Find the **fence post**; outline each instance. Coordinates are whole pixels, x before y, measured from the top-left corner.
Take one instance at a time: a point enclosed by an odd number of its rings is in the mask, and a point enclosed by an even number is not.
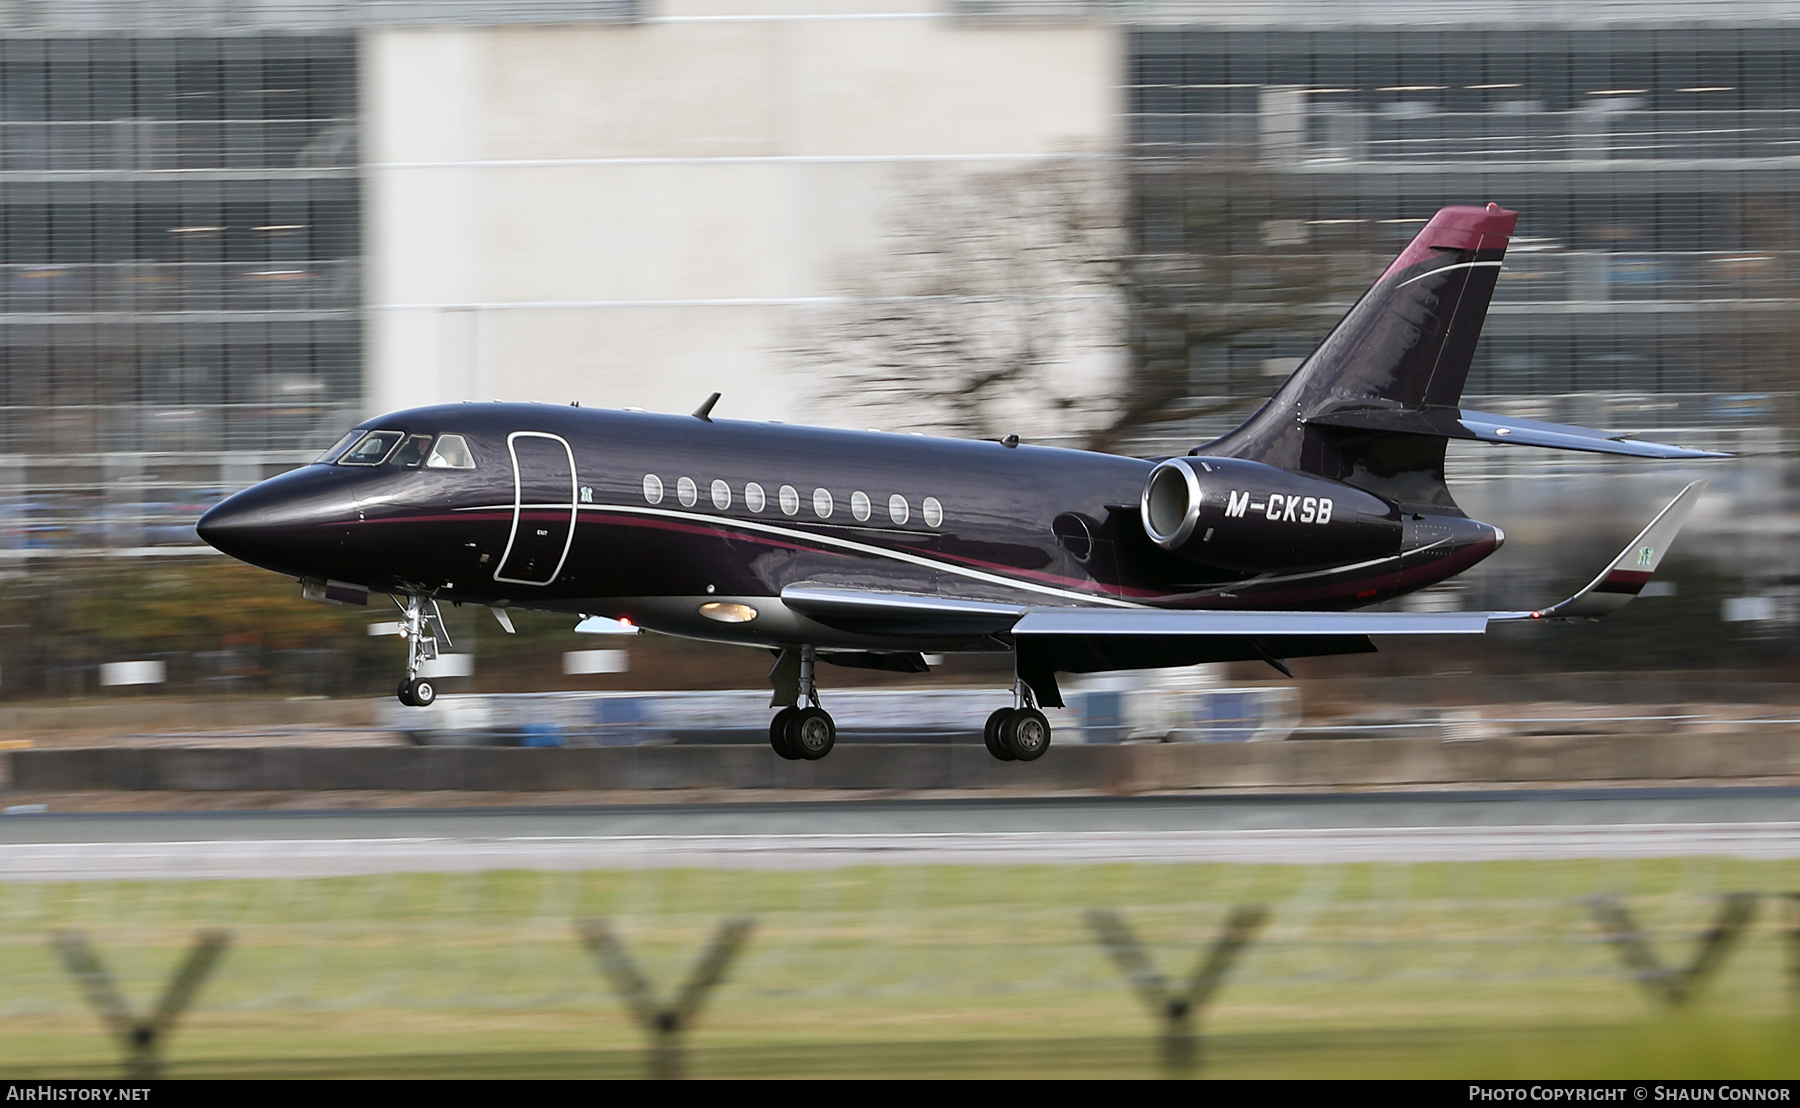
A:
[[[723,920],[715,938],[671,1004],[658,1004],[649,984],[605,919],[578,920],[576,930],[649,1040],[651,1078],[676,1080],[684,1075],[681,1035],[696,1019],[709,993],[722,981],[727,968],[742,947],[753,925],[748,917]]]
[[[1756,893],[1741,892],[1722,895],[1716,921],[1698,939],[1695,953],[1686,966],[1664,967],[1626,908],[1613,896],[1601,895],[1589,898],[1587,902],[1598,923],[1636,980],[1651,994],[1673,1007],[1683,1006],[1716,971],[1754,917],[1758,898]]]
[[[127,1079],[154,1079],[161,1073],[160,1047],[192,1001],[230,940],[224,931],[200,931],[187,958],[166,987],[160,1001],[146,1019],[135,1016],[92,946],[81,932],[67,931],[54,934],[51,941],[69,973],[82,985],[88,1001],[125,1049]]]
[[[1098,938],[1130,981],[1152,1015],[1162,1023],[1160,1057],[1166,1077],[1189,1077],[1199,1060],[1200,1044],[1193,1027],[1232,965],[1268,919],[1265,905],[1234,906],[1223,931],[1196,965],[1185,989],[1178,992],[1155,966],[1119,913],[1108,909],[1091,909],[1086,916]]]
[[[1800,890],[1783,895],[1788,904],[1789,924],[1786,935],[1789,951],[1789,960],[1788,971],[1790,998],[1796,1011],[1800,1013]]]

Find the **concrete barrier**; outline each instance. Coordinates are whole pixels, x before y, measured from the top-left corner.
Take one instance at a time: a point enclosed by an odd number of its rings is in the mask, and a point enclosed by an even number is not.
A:
[[[965,788],[1128,792],[1222,788],[1307,788],[1739,779],[1800,777],[1800,731],[1744,733],[1511,737],[1455,742],[1423,737],[1242,743],[1062,745],[1034,763],[998,763],[979,745],[960,743],[843,745],[821,762],[785,762],[764,747],[683,745],[626,747],[56,748],[3,751],[12,791],[153,790],[474,790],[497,791],[733,789],[936,790]]]

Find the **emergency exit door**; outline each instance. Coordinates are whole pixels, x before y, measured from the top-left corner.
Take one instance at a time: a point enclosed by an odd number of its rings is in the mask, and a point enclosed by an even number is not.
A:
[[[569,443],[558,435],[541,432],[523,431],[510,434],[507,441],[514,472],[514,507],[511,534],[494,577],[497,582],[537,586],[549,585],[557,579],[572,543],[577,508],[575,463]]]

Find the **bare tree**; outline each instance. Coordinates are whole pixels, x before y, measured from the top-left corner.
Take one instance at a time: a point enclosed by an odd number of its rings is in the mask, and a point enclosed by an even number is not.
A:
[[[1111,448],[1136,429],[1245,404],[1250,390],[1224,376],[1221,349],[1237,340],[1289,330],[1325,295],[1324,268],[1302,249],[1305,237],[1270,216],[1283,209],[1274,175],[1245,161],[1139,163],[1116,158],[1067,157],[1002,171],[908,181],[891,217],[883,251],[859,263],[843,296],[809,314],[790,350],[797,361],[831,381],[823,396],[881,421],[975,437],[1062,436],[1096,449]]]

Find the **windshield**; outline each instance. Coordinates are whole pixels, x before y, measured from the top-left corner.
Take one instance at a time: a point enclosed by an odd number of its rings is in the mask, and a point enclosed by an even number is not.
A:
[[[316,458],[314,464],[333,462],[350,444],[360,438],[365,433],[359,429],[350,431],[343,436],[332,446]]]
[[[340,458],[337,464],[349,466],[370,466],[379,465],[405,436],[404,432],[388,430],[371,431]]]

